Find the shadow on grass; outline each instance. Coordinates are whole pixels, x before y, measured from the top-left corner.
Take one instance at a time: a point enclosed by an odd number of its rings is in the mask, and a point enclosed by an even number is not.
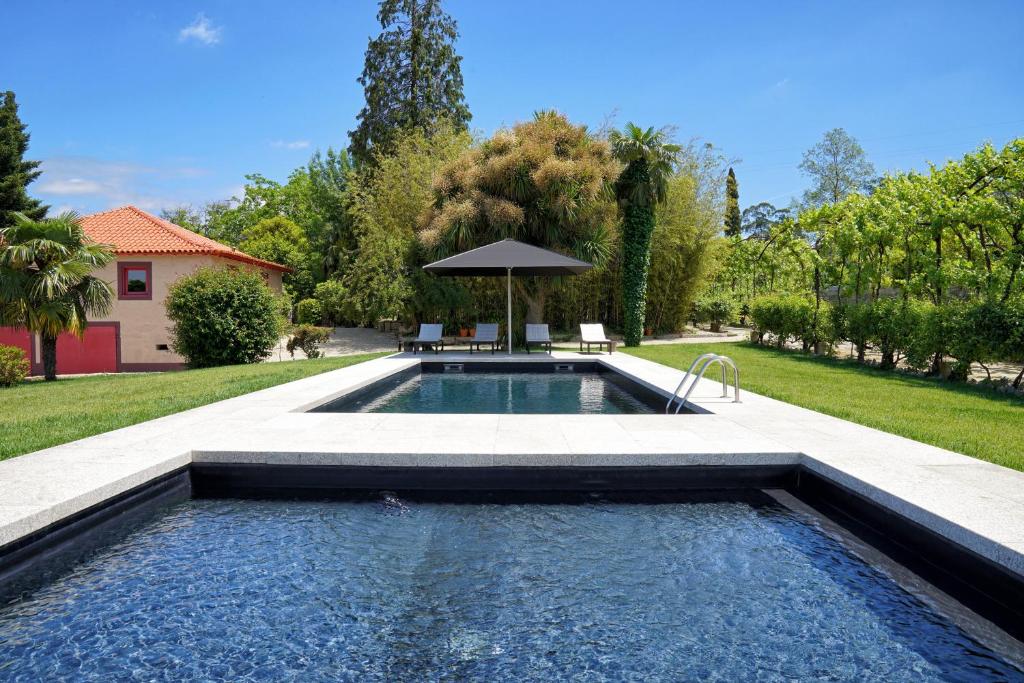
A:
[[[928,377],[897,370],[887,370],[872,366],[862,364],[852,359],[844,359],[819,356],[791,349],[780,349],[753,344],[749,342],[738,342],[731,345],[751,353],[755,353],[778,360],[808,366],[814,366],[834,371],[845,372],[892,384],[914,388],[927,388],[967,396],[975,397],[1012,406],[1024,408],[1024,398],[1007,394],[999,393],[988,387],[954,382],[934,377]]]

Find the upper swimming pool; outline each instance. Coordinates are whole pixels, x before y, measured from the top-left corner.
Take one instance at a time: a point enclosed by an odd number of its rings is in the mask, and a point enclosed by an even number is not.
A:
[[[536,414],[637,414],[661,412],[664,408],[664,398],[615,372],[601,369],[595,364],[520,364],[511,368],[490,363],[469,364],[437,364],[423,363],[422,369],[403,372],[313,409],[317,412],[461,413]],[[500,366],[501,372],[487,371]]]
[[[0,679],[7,681],[217,680],[388,681],[441,680],[504,681],[578,680],[767,681],[1021,681],[1021,672],[798,513],[752,494],[710,502],[681,502],[653,493],[642,503],[585,495],[563,502],[419,502],[387,495],[348,501],[190,500],[165,510],[61,573],[45,564],[46,577],[0,603]]]

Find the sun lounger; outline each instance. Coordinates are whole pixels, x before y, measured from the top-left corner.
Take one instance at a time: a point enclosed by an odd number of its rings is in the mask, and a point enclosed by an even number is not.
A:
[[[443,324],[421,324],[420,329],[419,336],[412,340],[413,351],[414,355],[418,350],[428,345],[432,347],[437,355],[439,349],[443,350],[444,344],[442,336],[443,332]]]
[[[531,344],[535,345],[539,345],[549,353],[551,352],[551,341],[549,333],[549,326],[546,324],[526,324],[526,349],[529,354]]]
[[[475,334],[471,339],[469,343],[470,347],[470,353],[473,353],[474,346],[480,351],[481,345],[490,344],[492,356],[494,354],[498,339],[498,335],[499,325],[490,323],[478,323],[475,330]]]
[[[610,354],[614,352],[615,342],[607,338],[603,328],[603,324],[580,324],[581,337],[580,346],[581,354],[585,343],[589,354],[592,345],[597,345],[600,352],[602,346],[607,346]]]

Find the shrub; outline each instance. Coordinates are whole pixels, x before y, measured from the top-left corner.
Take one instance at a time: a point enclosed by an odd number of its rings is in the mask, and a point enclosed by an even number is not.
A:
[[[172,322],[173,349],[186,358],[191,367],[205,367],[258,362],[267,357],[278,342],[282,329],[278,309],[278,300],[257,272],[238,269],[206,268],[184,277],[172,285],[166,301],[167,314]]]
[[[21,348],[13,346],[0,345],[0,387],[9,387],[19,384],[28,376],[30,369],[29,359]]]
[[[918,309],[915,302],[885,298],[872,302],[869,307],[867,334],[868,342],[877,347],[881,355],[881,368],[890,369],[895,368],[898,354],[906,351],[910,345],[913,334],[918,325]]]
[[[1024,356],[1015,345],[1024,335],[1020,328],[1022,322],[1016,306],[988,300],[952,306],[948,328],[949,336],[949,353],[956,358],[951,379],[966,380],[972,363],[977,362],[984,364],[1000,360],[1010,360]]]
[[[285,347],[294,359],[295,348],[301,349],[308,359],[315,359],[323,356],[323,352],[319,350],[320,345],[327,341],[330,336],[330,329],[306,324],[295,327]]]
[[[738,308],[737,303],[729,296],[722,294],[709,294],[698,299],[694,304],[695,312],[695,317],[698,322],[710,323],[712,332],[719,332],[722,324],[730,322],[736,317]]]
[[[810,306],[810,317],[807,321],[807,326],[800,334],[805,351],[814,346],[817,353],[819,344],[830,349],[837,339],[835,321],[831,304],[823,299],[817,302],[818,310],[815,317],[814,302],[808,302]]]
[[[349,302],[350,298],[348,290],[340,280],[331,279],[318,284],[315,289],[315,298],[320,304],[323,320],[333,325],[338,325],[348,322],[353,318]]]
[[[789,339],[801,339],[807,337],[812,330],[814,317],[814,304],[802,296],[790,294],[771,294],[757,297],[751,303],[751,318],[759,334],[771,333],[774,337],[776,345],[781,348]]]
[[[855,347],[857,351],[857,358],[858,362],[864,362],[866,351],[869,347],[869,337],[871,336],[872,310],[870,303],[856,303],[844,306],[845,330],[844,338],[850,341]]]
[[[301,325],[318,325],[323,319],[321,303],[315,299],[303,299],[297,304],[296,309],[297,322]]]
[[[939,360],[948,352],[949,342],[954,311],[951,306],[938,306],[926,301],[916,301],[915,305],[917,310],[913,328],[910,333],[906,349],[906,361],[909,366],[918,370],[930,369],[937,373],[940,369]]]

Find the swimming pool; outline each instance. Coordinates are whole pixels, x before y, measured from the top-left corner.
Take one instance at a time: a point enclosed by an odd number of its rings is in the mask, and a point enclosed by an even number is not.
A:
[[[313,412],[353,412],[499,414],[648,414],[664,411],[665,398],[610,370],[602,372],[592,365],[564,365],[565,370],[556,371],[554,366],[534,365],[525,369],[520,365],[516,371],[489,371],[489,364],[470,366],[457,364],[458,371],[445,371],[445,366],[423,364],[422,371],[403,372],[316,408]]]
[[[684,502],[657,494],[644,494],[644,502],[588,493],[561,502],[426,502],[379,495],[332,501],[197,499],[174,505],[67,571],[0,604],[0,680],[307,680],[693,680],[1020,681],[1024,675],[796,512],[756,492],[723,494],[710,502]]]

